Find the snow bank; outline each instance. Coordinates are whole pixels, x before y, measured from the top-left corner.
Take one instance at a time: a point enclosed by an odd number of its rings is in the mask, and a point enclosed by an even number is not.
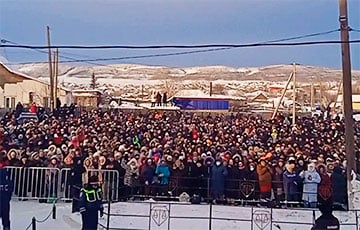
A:
[[[170,203],[166,202],[120,202],[111,205],[110,228],[138,229],[169,229],[173,230],[194,229],[195,230],[208,229],[210,225],[212,229],[240,229],[268,230],[272,229],[289,230],[299,230],[310,229],[315,218],[319,217],[320,213],[318,211],[299,209],[272,209],[253,207],[227,206],[217,205],[210,206],[206,204],[194,205],[175,202]],[[11,206],[12,229],[26,229],[29,225],[33,216],[40,220],[48,216],[52,208],[52,204],[43,204],[33,201],[28,201],[22,202],[16,201],[12,201]],[[50,217],[46,222],[37,224],[37,229],[42,230],[52,229],[52,230],[75,229],[80,229],[81,225],[81,218],[79,213],[71,214],[71,204],[67,203],[56,203],[57,211],[57,219],[54,220]],[[357,224],[360,223],[360,211],[340,212],[337,211],[333,213],[340,221],[342,230],[357,230]],[[106,215],[98,221],[106,227],[107,216]]]

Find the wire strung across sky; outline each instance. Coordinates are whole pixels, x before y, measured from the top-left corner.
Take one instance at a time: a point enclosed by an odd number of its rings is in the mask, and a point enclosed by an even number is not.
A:
[[[33,49],[89,49],[87,50],[96,49],[190,49],[213,48],[236,48],[259,47],[284,46],[307,46],[312,45],[331,44],[354,43],[360,43],[360,40],[353,40],[346,42],[347,41],[331,40],[323,40],[319,41],[315,41],[295,42],[259,43],[237,44],[209,44],[187,45],[152,45],[140,46],[118,45],[96,45],[92,46],[76,45],[61,45],[43,46],[21,45],[0,45],[0,48],[10,48]]]
[[[216,44],[194,45],[169,45],[135,46],[125,46],[121,45],[105,46],[76,46],[72,45],[52,46],[49,48],[68,49],[165,49],[169,48],[184,49],[197,49],[197,50],[167,53],[154,54],[118,57],[104,58],[78,59],[62,55],[58,55],[66,60],[60,60],[59,63],[76,63],[81,62],[96,65],[105,65],[94,62],[112,61],[147,58],[160,57],[174,56],[192,54],[210,52],[239,48],[255,47],[274,46],[304,46],[309,45],[332,44],[340,44],[344,42],[334,40],[318,41],[293,42],[289,43],[283,43],[286,41],[296,40],[330,34],[340,31],[340,29],[336,29],[323,32],[309,34],[298,36],[267,41],[255,43],[241,44]],[[5,39],[1,39],[0,47],[7,48],[15,48],[30,49],[47,54],[47,52],[41,49],[48,49],[48,46],[38,46],[22,45]],[[43,63],[48,63],[46,62],[24,62],[16,64]],[[360,40],[352,40],[348,43],[360,43]],[[349,28],[349,31],[359,32],[356,29]],[[12,44],[7,46],[6,43]],[[74,55],[74,54],[67,53],[67,54]]]

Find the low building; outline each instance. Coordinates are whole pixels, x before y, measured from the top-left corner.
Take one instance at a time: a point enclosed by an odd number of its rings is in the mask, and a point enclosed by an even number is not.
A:
[[[50,107],[50,84],[22,73],[17,72],[12,70],[4,64],[0,62],[0,108],[10,109],[14,109],[19,101],[26,107],[34,102],[38,105],[46,108]],[[67,89],[62,87],[57,87],[57,94],[59,99],[62,104],[71,104],[71,91]]]
[[[258,92],[254,92],[245,94],[245,95],[248,99],[248,103],[267,103],[269,99],[269,98],[265,92],[259,91]]]
[[[358,94],[353,94],[352,97],[352,102],[353,110],[356,111],[360,111],[360,95]],[[343,95],[338,95],[336,103],[336,107],[341,108],[342,106]],[[330,106],[334,106],[333,102]]]
[[[91,90],[73,90],[72,92],[73,102],[79,106],[82,107],[90,107],[94,108],[99,106],[101,102],[102,96],[102,92],[98,90],[93,90],[89,89]]]

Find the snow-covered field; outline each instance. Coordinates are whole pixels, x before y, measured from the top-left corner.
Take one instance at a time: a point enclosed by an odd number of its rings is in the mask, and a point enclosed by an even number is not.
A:
[[[174,203],[150,202],[123,202],[111,204],[111,211],[110,228],[115,229],[175,229],[173,230],[191,229],[198,230],[211,228],[215,230],[228,229],[241,229],[268,230],[272,229],[301,230],[311,229],[314,219],[320,215],[318,211],[295,209],[273,209],[214,205],[211,207],[208,205],[197,205]],[[25,230],[29,225],[33,217],[40,221],[48,216],[52,209],[52,204],[43,204],[33,201],[12,201],[11,206],[12,229],[19,230]],[[54,229],[52,230],[75,229],[80,229],[81,223],[79,213],[71,214],[71,204],[59,202],[56,206],[56,220],[50,218],[43,223],[37,223],[37,229],[41,230]],[[336,212],[334,213],[339,219],[342,225],[341,230],[360,230],[360,211],[356,212]],[[100,219],[100,223],[106,226],[106,214]],[[211,212],[211,222],[209,218]]]

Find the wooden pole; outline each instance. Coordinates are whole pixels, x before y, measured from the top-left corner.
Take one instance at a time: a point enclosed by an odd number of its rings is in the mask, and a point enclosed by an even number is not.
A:
[[[50,28],[51,27],[47,26],[47,35],[48,53],[49,69],[50,87],[50,108],[52,112],[54,108],[54,91],[53,93],[54,85],[53,72],[51,56],[50,33]]]
[[[294,127],[296,123],[296,63],[293,63],[293,104],[292,119],[292,123]]]
[[[342,88],[342,79],[339,83],[338,90],[337,88],[336,98],[334,104],[333,109],[336,109],[337,104],[338,100],[338,98],[340,94],[340,92],[343,97]],[[342,101],[343,103],[343,99],[342,97]],[[343,105],[342,106],[343,108]]]
[[[54,110],[56,107],[56,85],[55,81],[56,83],[55,77],[56,79],[56,49],[53,53],[53,79],[54,79],[53,82],[54,80],[53,85],[53,90],[54,106]]]
[[[314,109],[314,84],[315,83],[311,82],[310,91],[310,101],[311,111],[315,110]]]
[[[284,97],[288,87],[291,81],[293,76],[293,71],[289,76],[289,77],[286,84],[284,88],[280,99],[273,113],[272,118],[273,119],[274,119],[277,113],[282,101]]]
[[[59,60],[58,55],[59,57],[58,49],[56,49],[56,54],[55,75],[54,88],[55,94],[54,92],[55,107],[57,106],[58,90],[58,68]]]
[[[345,126],[345,148],[347,164],[346,170],[347,172],[347,180],[348,202],[348,209],[351,210],[354,208],[354,194],[352,191],[352,174],[356,169],[355,161],[354,144],[354,136],[353,117],[352,94],[351,68],[349,40],[349,30],[348,21],[347,4],[347,0],[339,0],[339,16],[341,35],[341,41],[343,42],[341,45],[342,61],[343,83],[343,95]]]
[[[141,97],[143,101],[144,98],[144,86],[142,83],[141,88]]]
[[[210,88],[209,93],[211,97],[212,95],[213,87],[212,80],[210,83]]]

